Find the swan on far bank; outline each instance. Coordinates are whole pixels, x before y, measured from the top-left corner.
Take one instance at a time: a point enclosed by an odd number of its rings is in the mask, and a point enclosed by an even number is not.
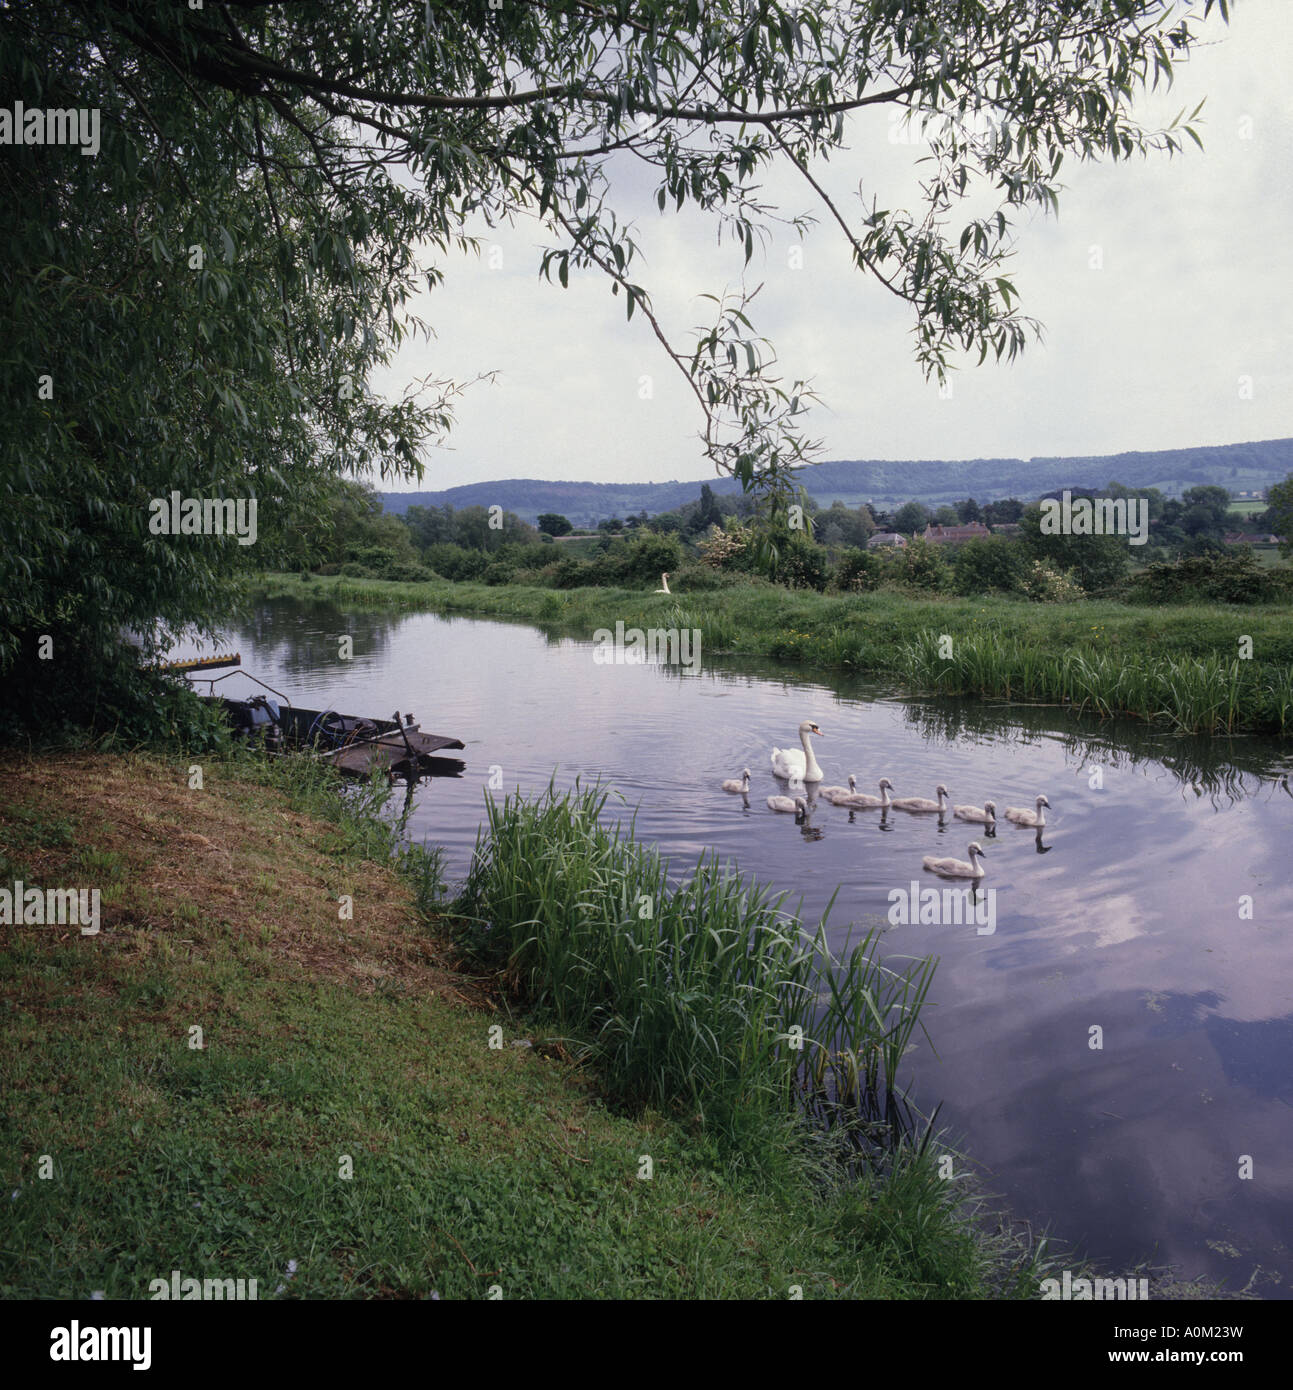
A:
[[[958,805],[953,808],[954,816],[965,821],[979,823],[994,827],[996,821],[995,810],[995,803],[989,800],[985,802],[982,808],[970,805]]]
[[[969,844],[968,851],[970,862],[948,857],[924,856],[923,861],[923,868],[946,877],[977,878],[985,877],[986,871],[979,862],[980,857],[985,857],[981,846],[977,841]]]
[[[743,772],[740,779],[727,779],[722,781],[721,786],[725,792],[743,794],[748,795],[751,775],[750,771],[747,767]]]
[[[1032,811],[1025,808],[1011,807],[1006,808],[1004,814],[1007,819],[1016,824],[1032,828],[1041,828],[1045,826],[1044,808],[1049,808],[1050,804],[1046,796],[1042,794],[1036,798],[1036,810]]]
[[[668,586],[668,572],[664,572],[661,577],[662,583],[662,587],[654,591],[656,593],[670,595],[671,592]]]
[[[825,736],[814,721],[805,721],[798,725],[802,751],[773,748],[771,754],[771,763],[774,774],[790,781],[820,782],[824,776],[815,758],[809,735]]]
[[[772,811],[787,813],[794,813],[797,818],[803,818],[807,813],[806,801],[801,797],[792,798],[784,795],[774,795],[767,798],[767,804]]]
[[[834,803],[850,809],[883,808],[887,810],[893,803],[888,795],[893,785],[887,777],[882,777],[878,783],[881,793],[879,797],[864,793],[854,793],[838,800]]]
[[[937,801],[928,798],[914,797],[895,799],[889,803],[894,809],[910,812],[928,813],[937,812],[942,816],[945,812],[944,802],[949,795],[946,786],[940,783],[936,789]]]

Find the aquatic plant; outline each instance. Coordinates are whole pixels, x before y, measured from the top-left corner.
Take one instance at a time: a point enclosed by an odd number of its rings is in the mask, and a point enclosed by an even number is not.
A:
[[[608,792],[587,788],[560,794],[552,787],[538,800],[490,799],[468,882],[453,911],[470,923],[464,944],[499,968],[516,991],[584,1045],[612,1092],[629,1100],[698,1118],[728,1137],[797,1111],[796,1096],[824,1094],[875,1115],[896,1116],[899,1062],[911,1040],[934,968],[932,959],[913,960],[907,974],[880,963],[876,932],[866,934],[841,961],[829,950],[823,920],[810,932],[785,906],[785,896],[744,878],[708,853],[681,880],[655,850],[636,841],[629,826],[602,824]]]
[[[950,694],[979,694],[1065,704],[1104,717],[1128,714],[1147,720],[1166,722],[1182,732],[1216,734],[1253,726],[1281,731],[1289,728],[1293,675],[1287,670],[1216,653],[1185,657],[1147,652],[1137,658],[1125,653],[1073,649],[1045,650],[996,633],[974,633],[954,637],[951,656],[942,655],[941,635],[928,629],[898,648],[898,666],[904,678],[918,688]]]

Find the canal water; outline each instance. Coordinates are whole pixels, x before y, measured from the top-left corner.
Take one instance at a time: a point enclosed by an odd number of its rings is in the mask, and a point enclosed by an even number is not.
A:
[[[300,704],[374,716],[413,711],[425,731],[462,738],[466,772],[420,783],[408,823],[412,838],[444,847],[450,879],[466,874],[491,782],[530,794],[599,780],[613,790],[607,814],[636,815],[636,831],[682,867],[710,848],[801,902],[804,921],[815,923],[833,894],[832,937],[884,921],[887,954],[939,957],[925,1022],[933,1047],[917,1032],[906,1074],[919,1107],[939,1115],[988,1188],[1014,1217],[1051,1230],[1112,1279],[1145,1260],[1266,1297],[1290,1297],[1293,1280],[1293,761],[1275,742],[1254,738],[1195,740],[1034,706],[908,698],[896,687],[765,661],[703,657],[700,667],[601,663],[593,643],[518,624],[270,601],[226,634],[247,669]],[[803,719],[822,727],[814,748],[829,785],[855,774],[864,791],[887,775],[899,796],[931,796],[942,781],[956,803],[1032,807],[1039,792],[1051,802],[1043,834],[1002,822],[992,837],[953,818],[842,810],[816,798],[806,824],[767,809],[767,795],[787,790],[771,773],[771,748],[796,748]],[[921,870],[924,854],[965,856],[973,838],[986,850],[988,924],[891,924],[894,895],[945,882]],[[718,784],[751,768],[749,805]],[[216,687],[233,696],[259,689],[240,674]]]

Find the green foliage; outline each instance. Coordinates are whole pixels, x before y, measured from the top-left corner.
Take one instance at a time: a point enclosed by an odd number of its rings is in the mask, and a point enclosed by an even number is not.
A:
[[[821,592],[825,590],[829,579],[827,551],[800,533],[793,533],[781,541],[767,568],[767,577],[794,589],[811,589]]]
[[[591,559],[583,561],[564,556],[552,571],[552,583],[559,588],[573,588],[589,586],[658,587],[661,573],[674,571],[682,562],[682,546],[675,537],[648,532],[628,538],[607,539],[605,549]]]
[[[437,543],[427,548],[423,556],[426,566],[435,573],[447,579],[458,581],[476,580],[482,577],[489,565],[489,558],[485,553],[450,543]]]
[[[910,536],[923,531],[932,518],[929,509],[919,502],[914,500],[906,503],[895,511],[893,522],[893,530],[903,535]]]
[[[840,501],[835,501],[830,508],[816,512],[813,517],[813,534],[821,544],[832,547],[844,546],[862,548],[876,529],[874,518],[869,508],[865,506],[850,508]]]
[[[831,586],[839,592],[869,592],[879,587],[887,572],[887,566],[880,555],[861,549],[851,549],[843,552],[837,562]]]
[[[1070,573],[1057,571],[1041,561],[1033,558],[1028,564],[1020,585],[1020,592],[1034,602],[1057,603],[1072,603],[1080,600],[1084,597],[1082,588]]]
[[[953,586],[956,593],[963,595],[983,594],[992,592],[1009,593],[1023,593],[1029,568],[1029,553],[1017,542],[1005,537],[974,538],[956,546],[952,556]]]
[[[1236,604],[1287,602],[1293,595],[1293,572],[1264,569],[1258,565],[1251,549],[1242,546],[1219,552],[1183,557],[1175,561],[1152,564],[1126,582],[1124,589],[1129,602],[1154,603],[1213,602]]]
[[[883,556],[890,582],[910,591],[939,592],[950,588],[951,570],[942,545],[917,539],[910,542],[906,547],[889,549]]]
[[[100,645],[96,629],[66,622],[49,625],[53,656],[49,660],[33,659],[23,680],[0,680],[0,725],[11,742],[23,730],[29,740],[41,744],[79,741],[89,736],[118,747],[162,746],[200,753],[227,747],[228,728],[212,709],[194,695],[183,677],[140,666],[137,649],[115,641]]]
[[[1031,506],[1022,513],[1020,539],[1030,555],[1055,573],[1069,572],[1087,593],[1112,589],[1125,574],[1130,562],[1129,542],[1126,536],[1108,535],[1049,534],[1042,531],[1042,513],[1039,507]]]
[[[515,565],[505,560],[494,560],[489,563],[480,576],[481,582],[491,586],[505,585],[514,582],[516,574]]]
[[[403,515],[414,545],[425,551],[437,545],[448,544],[479,551],[495,552],[520,545],[538,544],[538,532],[512,512],[495,513],[491,525],[491,512],[487,507],[479,505],[457,508],[446,504],[442,506],[410,506]]]
[[[384,475],[416,471],[418,449],[447,425],[449,391],[391,405],[364,394],[368,373],[385,364],[407,331],[405,304],[419,281],[415,245],[430,229],[414,193],[376,169],[340,174],[335,197],[321,171],[312,171],[308,132],[246,94],[205,81],[196,71],[194,13],[179,5],[108,16],[94,8],[65,13],[55,25],[31,7],[7,7],[0,22],[0,87],[35,105],[101,108],[101,149],[93,159],[73,147],[7,147],[0,200],[9,328],[0,373],[5,428],[0,433],[0,667],[29,666],[31,641],[60,613],[95,646],[109,645],[123,625],[141,633],[150,653],[188,623],[208,632],[226,616],[240,575],[271,561],[289,562],[292,525],[311,518],[339,475],[373,466]],[[149,502],[172,494],[257,502],[257,543],[243,546],[232,536],[153,534]]]
[[[670,571],[670,587],[680,593],[690,593],[713,592],[751,583],[750,577],[718,570],[703,564],[684,565],[675,571]]]
[[[403,578],[419,566],[419,557],[409,528],[401,517],[384,512],[381,494],[370,485],[336,477],[321,486],[313,509],[308,516],[294,515],[288,526],[279,518],[272,518],[268,539],[286,567],[305,571],[343,565],[358,567],[345,572],[394,579]]]
[[[1286,557],[1293,555],[1293,472],[1286,479],[1267,490],[1267,523],[1271,533],[1283,537],[1279,551]]]
[[[755,536],[750,526],[730,519],[722,525],[712,527],[706,539],[697,543],[697,550],[702,563],[711,568],[730,573],[753,573],[758,566],[759,562]]]

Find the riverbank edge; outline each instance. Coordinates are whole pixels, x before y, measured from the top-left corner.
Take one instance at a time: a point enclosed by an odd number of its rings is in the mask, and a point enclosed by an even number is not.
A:
[[[526,622],[590,641],[598,629],[693,629],[700,632],[702,653],[756,656],[892,678],[916,693],[951,694],[1060,705],[1105,716],[1127,716],[1188,732],[1293,734],[1293,605],[1131,606],[1110,601],[1042,605],[1000,598],[921,598],[883,592],[845,596],[741,586],[699,593],[663,595],[616,589],[557,590],[442,581],[412,583],[265,572],[251,586],[252,597],[326,600],[338,604],[490,617]]]
[[[365,798],[345,802],[311,774],[295,785],[285,765],[146,753],[0,754],[2,880],[48,885],[103,883],[101,930],[7,928],[3,955],[8,1109],[3,1164],[14,1202],[0,1288],[7,1297],[142,1297],[153,1277],[258,1277],[281,1297],[490,1297],[663,1297],[1029,1298],[1043,1269],[1014,1237],[1004,1240],[967,1211],[954,1228],[927,1219],[939,1185],[927,1167],[905,1182],[818,1190],[732,1167],[694,1127],[656,1113],[624,1113],[537,1019],[514,1011],[500,980],[463,968],[441,919],[418,914],[413,885],[390,864],[391,828]],[[642,1155],[653,1157],[652,1179],[641,1179]]]

